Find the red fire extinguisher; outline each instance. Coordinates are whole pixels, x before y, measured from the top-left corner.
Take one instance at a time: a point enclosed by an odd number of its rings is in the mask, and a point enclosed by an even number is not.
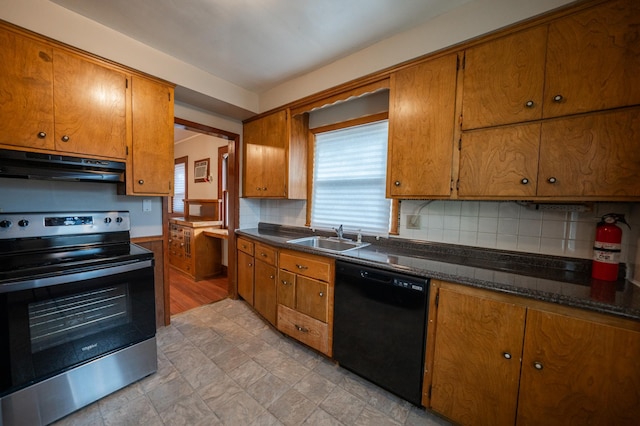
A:
[[[623,223],[629,227],[628,223],[624,220],[624,215],[613,213],[602,216],[601,221],[597,224],[592,267],[592,278],[601,280],[614,281],[618,280],[618,271],[620,258],[622,234],[621,228],[615,225],[618,223]]]

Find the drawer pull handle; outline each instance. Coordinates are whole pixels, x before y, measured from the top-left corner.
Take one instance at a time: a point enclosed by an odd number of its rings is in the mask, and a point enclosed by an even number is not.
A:
[[[296,263],[296,267],[301,270],[305,270],[309,268],[308,267],[303,265],[297,264]]]
[[[42,132],[38,132],[37,137],[41,139],[44,139],[46,136],[46,132],[40,131]]]
[[[319,296],[322,297],[324,296],[324,293],[323,292],[319,292]]]
[[[300,325],[294,324],[295,328],[299,331],[303,333],[307,333],[310,331],[307,328],[299,326]]]
[[[261,252],[261,256],[266,258],[267,257],[269,256],[267,254],[263,252],[262,254]]]

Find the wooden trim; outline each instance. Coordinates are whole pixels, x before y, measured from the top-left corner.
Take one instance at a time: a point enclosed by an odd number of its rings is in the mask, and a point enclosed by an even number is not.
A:
[[[231,140],[235,139],[238,135],[234,133],[212,127],[176,117],[174,119],[174,123],[185,127],[185,129],[209,135],[219,137],[224,139]]]
[[[352,127],[364,124],[367,124],[388,119],[388,112],[384,112],[353,119],[342,122],[310,129],[309,130],[313,135],[330,131]]]
[[[131,242],[135,244],[146,243],[154,242],[162,240],[163,236],[162,235],[159,235],[155,236],[135,237],[131,238]]]

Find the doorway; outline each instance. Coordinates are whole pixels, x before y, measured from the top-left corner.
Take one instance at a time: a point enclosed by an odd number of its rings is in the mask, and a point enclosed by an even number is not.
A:
[[[227,230],[226,245],[227,262],[226,269],[226,277],[217,276],[196,281],[172,267],[168,259],[169,235],[169,219],[176,216],[170,212],[172,203],[169,197],[165,197],[163,212],[163,225],[165,238],[164,289],[165,324],[168,325],[172,314],[227,297],[237,298],[236,274],[235,237],[234,230],[239,222],[239,156],[237,155],[239,147],[239,135],[209,126],[175,117],[174,122],[177,129],[186,130],[198,136],[205,135],[214,136],[216,140],[225,139],[227,144],[216,149],[218,158],[211,158],[211,163],[218,163],[218,189],[217,198],[223,201],[220,210],[223,223]],[[181,299],[184,295],[180,287],[187,289],[190,294],[187,298],[192,300]],[[172,284],[176,286],[172,292]],[[189,159],[190,163],[195,160]]]

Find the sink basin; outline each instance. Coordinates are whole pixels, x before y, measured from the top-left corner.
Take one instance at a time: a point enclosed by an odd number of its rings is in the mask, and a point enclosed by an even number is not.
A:
[[[320,250],[323,250],[338,253],[361,248],[368,246],[371,243],[359,243],[349,240],[327,237],[312,236],[286,241],[289,243],[308,247]]]

